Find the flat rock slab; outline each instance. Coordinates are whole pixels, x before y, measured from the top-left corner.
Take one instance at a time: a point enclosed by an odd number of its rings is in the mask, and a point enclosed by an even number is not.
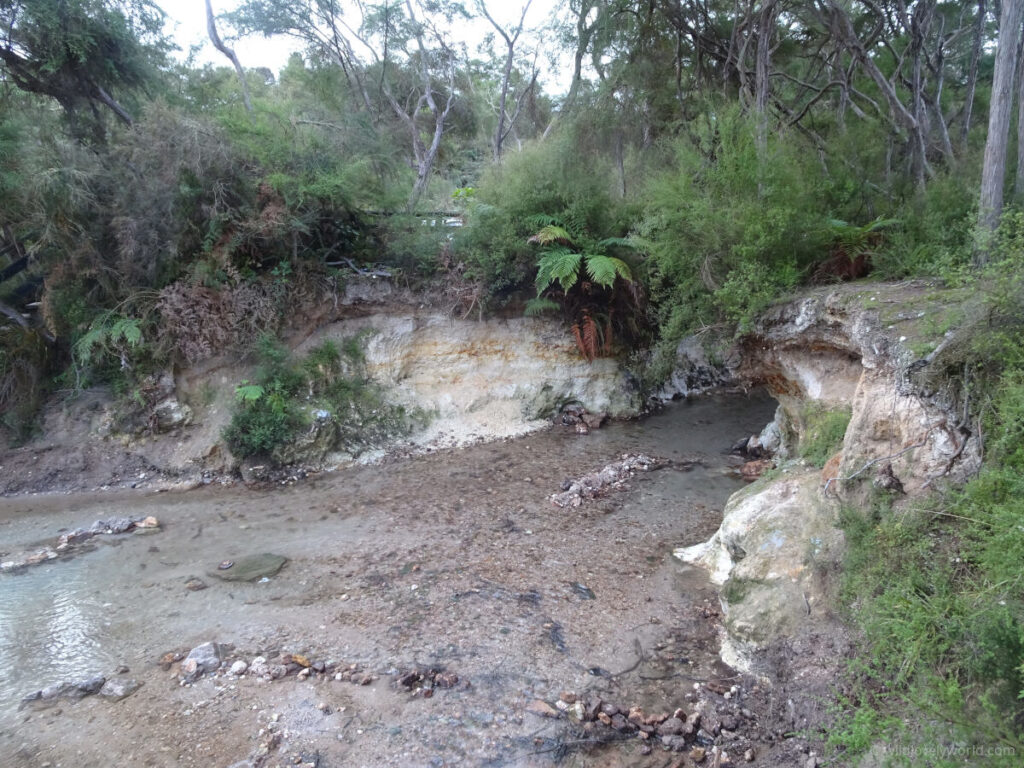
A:
[[[233,566],[226,570],[213,570],[208,572],[208,576],[222,580],[232,582],[254,581],[261,578],[276,575],[287,561],[286,557],[269,553],[245,556],[235,561]]]

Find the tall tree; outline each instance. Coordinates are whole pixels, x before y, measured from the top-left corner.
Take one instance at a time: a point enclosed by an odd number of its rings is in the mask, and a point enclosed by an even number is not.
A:
[[[515,49],[524,28],[526,15],[533,1],[529,0],[523,5],[518,24],[506,30],[494,18],[488,10],[484,0],[477,0],[476,7],[503,39],[506,45],[506,55],[502,73],[497,111],[497,125],[492,143],[493,157],[495,162],[500,162],[503,143],[512,126],[505,130],[505,122],[507,114],[507,101],[514,61]],[[520,106],[527,91],[525,88],[520,96]],[[512,124],[518,115],[518,111],[509,118]],[[536,81],[535,75],[527,88],[532,88]]]
[[[1006,167],[1008,139],[1014,91],[1014,81],[1022,21],[1024,17],[1024,0],[1002,0],[998,44],[990,103],[989,124],[984,155],[979,203],[979,226],[983,233],[995,232],[1002,212]],[[988,247],[978,249],[975,259],[979,263],[987,262]]]

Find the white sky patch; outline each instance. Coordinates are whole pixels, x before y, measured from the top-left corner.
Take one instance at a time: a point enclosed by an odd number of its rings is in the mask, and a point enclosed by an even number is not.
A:
[[[555,94],[567,92],[571,78],[571,66],[550,32],[539,32],[556,10],[564,14],[564,0],[533,0],[526,18],[525,28],[517,45],[517,51],[539,51],[537,62],[540,72],[539,80],[547,92]],[[213,47],[207,36],[205,0],[158,0],[157,4],[167,13],[168,31],[181,50],[178,55],[183,61],[192,53],[196,65],[231,66],[226,58]],[[245,68],[267,67],[277,74],[293,52],[302,52],[303,47],[300,41],[287,37],[266,38],[260,35],[231,39],[228,25],[222,22],[217,27],[222,37],[234,50]],[[485,18],[480,17],[458,23],[448,30],[455,42],[464,44],[470,56],[479,56],[478,49],[488,34],[495,34],[494,50],[497,56],[503,56],[505,44]],[[488,0],[487,7],[492,17],[508,31],[517,23],[522,10],[522,3],[506,0]],[[219,16],[234,10],[240,3],[236,0],[213,0],[213,10]]]

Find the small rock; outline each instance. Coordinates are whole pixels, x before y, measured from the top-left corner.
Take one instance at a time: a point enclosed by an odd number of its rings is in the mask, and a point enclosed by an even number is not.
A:
[[[144,529],[149,528],[156,528],[160,526],[158,519],[153,516],[148,516],[140,520],[135,523],[135,527]]]
[[[805,764],[805,768],[817,768],[818,764],[817,756],[811,755],[807,760]]]
[[[634,727],[621,713],[612,717],[612,721],[611,725],[613,729],[620,732],[632,731]]]
[[[612,722],[612,718],[604,712],[599,712],[597,715],[597,719],[602,723],[607,726],[611,726]]]
[[[107,681],[105,677],[99,675],[73,684],[73,689],[69,694],[71,698],[80,698],[98,693],[104,686]]]
[[[230,673],[236,676],[240,676],[245,674],[248,668],[247,663],[243,660],[237,660],[231,665],[230,669]]]
[[[452,672],[441,672],[435,676],[434,682],[437,687],[444,689],[450,689],[457,685],[459,681],[458,675]]]
[[[700,763],[705,759],[706,755],[706,748],[698,746],[691,749],[688,757],[696,763]]]
[[[528,712],[541,717],[555,718],[559,717],[559,713],[555,709],[545,702],[538,699],[530,703],[526,708]]]
[[[657,733],[660,735],[677,735],[682,733],[684,728],[684,722],[675,716],[666,720],[657,727]]]
[[[578,698],[576,694],[568,691],[562,691],[559,696],[560,700],[568,704],[572,704],[576,702]]]
[[[747,749],[744,753],[744,760],[747,762],[753,762],[755,759],[755,753],[753,749]]]
[[[99,695],[110,699],[114,701],[119,701],[133,694],[141,687],[140,683],[133,679],[112,679],[107,681],[99,691]]]
[[[275,680],[283,678],[288,674],[288,668],[284,665],[278,664],[276,665],[269,665],[267,673],[272,680]]]
[[[213,673],[219,668],[221,661],[221,654],[219,646],[212,642],[207,642],[192,649],[181,665],[181,671],[187,682],[191,682],[204,674]]]
[[[687,746],[685,738],[678,735],[667,735],[662,737],[662,744],[668,749],[675,752],[682,752]]]
[[[207,589],[207,584],[197,577],[190,577],[185,583],[185,588],[190,591],[199,591]]]

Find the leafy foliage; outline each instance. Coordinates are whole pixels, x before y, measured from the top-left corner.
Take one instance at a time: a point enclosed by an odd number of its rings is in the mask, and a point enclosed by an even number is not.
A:
[[[270,337],[263,337],[258,344],[259,364],[254,382],[244,381],[236,388],[236,407],[223,438],[231,449],[239,457],[258,456],[280,462],[289,459],[288,449],[301,435],[315,431],[328,435],[320,450],[344,450],[354,455],[389,438],[406,433],[418,420],[400,408],[387,404],[379,387],[366,376],[361,337],[345,339],[340,345],[328,340],[315,347],[301,360],[293,359],[282,346]],[[305,458],[314,461],[323,455]]]

